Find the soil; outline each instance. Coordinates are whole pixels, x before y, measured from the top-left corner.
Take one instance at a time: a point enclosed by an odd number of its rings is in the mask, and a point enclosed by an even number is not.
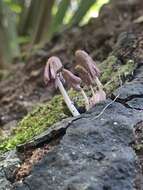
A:
[[[121,64],[124,64],[126,59],[133,53],[132,57],[138,62],[138,66],[143,63],[143,31],[142,33],[143,22],[141,18],[142,14],[143,6],[143,0],[112,0],[109,4],[103,6],[100,12],[99,17],[95,19],[91,19],[87,25],[80,28],[78,27],[74,27],[54,36],[52,40],[48,43],[41,49],[29,57],[25,64],[17,64],[14,68],[10,73],[7,79],[0,82],[0,127],[4,128],[6,124],[12,121],[18,121],[24,117],[37,103],[41,102],[45,102],[51,99],[56,92],[54,87],[46,88],[43,81],[43,71],[47,58],[55,54],[60,57],[64,64],[66,68],[73,70],[75,61],[74,58],[74,54],[75,50],[79,49],[83,49],[90,53],[91,56],[99,63],[106,59],[112,51],[121,60]],[[143,138],[142,140],[143,132],[143,122],[135,128],[136,139],[137,138],[135,147],[140,147],[140,149],[135,149],[140,161],[142,170],[143,172]],[[129,47],[123,47],[120,49],[116,49],[117,39],[122,32],[127,32],[135,35],[135,38],[137,38],[137,44],[130,44]],[[40,155],[44,154],[42,149]],[[39,152],[33,153],[39,155]]]
[[[30,149],[26,151],[25,151],[21,154],[20,155],[22,163],[19,168],[18,168],[14,171],[13,176],[14,181],[20,181],[24,179],[24,178],[30,174],[31,170],[33,165],[39,162],[44,156],[45,155],[54,148],[54,145],[46,144],[42,145],[44,146],[34,149]]]

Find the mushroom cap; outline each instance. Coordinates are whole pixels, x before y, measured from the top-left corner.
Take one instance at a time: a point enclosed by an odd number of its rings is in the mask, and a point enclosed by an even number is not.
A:
[[[89,55],[89,54],[82,50],[78,50],[75,52],[75,56],[77,64],[79,64],[85,68],[89,73],[93,79],[96,77],[98,77],[100,75],[100,71],[97,66],[95,62]]]
[[[77,65],[76,68],[75,68],[80,78],[82,79],[83,83],[84,83],[88,86],[93,84],[93,80],[89,73],[88,72],[83,66],[79,65]]]
[[[63,77],[67,83],[70,88],[71,86],[74,90],[78,91],[82,90],[81,89],[80,85],[82,81],[79,77],[75,76],[72,72],[66,69],[63,69],[62,72]]]
[[[105,91],[101,90],[97,91],[95,94],[95,96],[91,97],[90,100],[90,105],[92,106],[106,100],[106,95]]]
[[[58,73],[61,71],[62,67],[63,67],[61,62],[59,58],[55,56],[53,56],[49,58],[46,64],[44,71],[44,80],[45,84],[48,84],[50,82],[55,81],[56,78]]]

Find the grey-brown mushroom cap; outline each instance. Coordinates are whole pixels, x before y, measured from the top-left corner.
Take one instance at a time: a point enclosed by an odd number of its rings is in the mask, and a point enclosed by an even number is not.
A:
[[[75,68],[76,71],[78,75],[81,79],[84,84],[88,86],[92,85],[94,83],[92,78],[86,69],[82,66],[81,65],[77,65]]]
[[[75,52],[75,56],[76,62],[77,64],[82,66],[88,71],[92,78],[98,77],[100,75],[100,71],[95,62],[90,56],[90,55],[83,50],[78,50]]]
[[[74,90],[78,91],[82,90],[81,89],[80,85],[82,81],[79,77],[75,76],[72,72],[66,69],[63,69],[62,72],[63,77],[68,85],[68,86],[73,88]]]
[[[55,81],[57,74],[61,71],[62,67],[63,67],[61,62],[59,58],[55,56],[53,56],[49,58],[46,64],[44,71],[44,80],[45,84],[48,84],[50,82]]]

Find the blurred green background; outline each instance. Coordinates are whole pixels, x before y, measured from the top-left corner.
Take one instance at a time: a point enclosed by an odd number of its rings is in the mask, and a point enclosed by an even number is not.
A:
[[[100,9],[102,5],[108,2],[108,0],[0,0],[0,69],[4,68],[8,64],[12,62],[13,58],[20,56],[23,51],[29,50],[27,47],[33,48],[31,47],[42,45],[51,39],[55,33],[62,32],[64,29],[72,27],[86,24],[91,17],[97,17]]]

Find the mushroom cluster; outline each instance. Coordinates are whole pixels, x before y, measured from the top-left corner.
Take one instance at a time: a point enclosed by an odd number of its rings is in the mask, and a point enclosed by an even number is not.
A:
[[[44,81],[46,85],[53,83],[57,89],[58,87],[63,97],[66,104],[73,116],[76,116],[81,115],[80,114],[69,97],[65,89],[63,84],[66,82],[69,87],[81,93],[84,99],[85,103],[86,110],[88,110],[94,105],[95,105],[100,102],[106,100],[106,95],[103,89],[103,85],[101,83],[99,79],[100,74],[100,70],[98,68],[96,64],[93,60],[85,51],[81,50],[77,50],[75,53],[76,65],[76,71],[78,72],[78,76],[77,76],[70,71],[64,68],[61,61],[58,57],[54,56],[50,57],[47,62],[44,71]],[[81,82],[82,83],[91,89],[92,95],[89,99],[85,92],[81,86]],[[96,92],[94,88],[95,84],[97,85],[98,89]]]
[[[105,100],[106,100],[106,95],[103,89],[103,86],[99,79],[100,74],[100,70],[98,68],[96,64],[93,60],[85,51],[81,50],[77,50],[75,53],[76,63],[77,64],[76,69],[80,77],[85,85],[90,87],[92,93],[92,97],[90,98],[89,103],[90,107]],[[95,92],[94,88],[93,88],[95,84],[97,85],[99,91]]]

